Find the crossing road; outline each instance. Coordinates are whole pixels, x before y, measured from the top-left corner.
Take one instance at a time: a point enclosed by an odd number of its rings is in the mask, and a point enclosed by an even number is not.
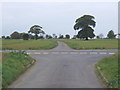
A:
[[[55,48],[50,50],[26,50],[27,53],[31,56],[37,60],[34,66],[33,66],[24,74],[17,80],[11,85],[10,84],[9,88],[104,88],[104,86],[97,77],[96,72],[95,74],[95,69],[94,65],[101,59],[105,57],[113,54],[119,51],[115,50],[74,50],[68,47],[65,43],[61,42],[58,42],[58,47]],[[8,52],[7,50],[6,52]]]

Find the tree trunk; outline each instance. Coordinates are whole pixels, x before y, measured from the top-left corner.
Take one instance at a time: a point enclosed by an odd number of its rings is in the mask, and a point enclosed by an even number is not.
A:
[[[88,38],[87,36],[85,40],[88,40]]]
[[[35,38],[36,41],[38,37],[38,36],[36,33]]]

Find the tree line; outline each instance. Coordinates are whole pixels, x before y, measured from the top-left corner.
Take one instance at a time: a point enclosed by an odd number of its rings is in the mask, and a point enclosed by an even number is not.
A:
[[[75,34],[72,38],[73,39],[82,39],[86,40],[94,38],[96,36],[97,39],[99,39],[103,38],[103,34],[97,35],[97,37],[94,33],[94,29],[92,29],[96,26],[96,22],[94,21],[95,17],[90,15],[85,15],[81,17],[77,19],[76,18],[75,25],[73,27],[75,31],[78,30],[79,30],[76,36]],[[64,35],[66,36],[60,34],[58,37],[56,34],[50,35],[46,34],[43,30],[41,26],[37,25],[33,25],[28,32],[29,33],[20,33],[16,31],[14,32],[9,36],[2,36],[3,39],[21,39],[26,40],[33,39],[37,40],[38,39],[70,39],[70,35],[68,34]],[[114,30],[110,30],[107,35],[107,39],[108,38],[112,39],[116,37],[116,36],[113,31]]]
[[[21,39],[26,40],[33,39],[37,40],[38,39],[70,39],[70,35],[68,34],[64,35],[66,36],[60,34],[58,37],[56,34],[49,35],[47,34],[43,31],[41,26],[37,25],[33,25],[28,32],[29,33],[20,33],[16,31],[11,34],[9,35],[11,36],[2,36],[2,39]],[[34,35],[33,36],[33,34],[34,34]]]

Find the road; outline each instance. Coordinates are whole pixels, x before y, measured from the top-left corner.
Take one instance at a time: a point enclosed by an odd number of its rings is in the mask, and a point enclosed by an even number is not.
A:
[[[9,88],[103,88],[104,86],[96,76],[94,64],[106,56],[112,55],[113,54],[117,52],[117,50],[74,50],[70,48],[65,44],[62,42],[58,42],[59,46],[55,48],[50,50],[27,50],[27,53],[31,56],[37,60],[34,66],[33,66],[24,74],[17,80],[11,85],[10,84]]]

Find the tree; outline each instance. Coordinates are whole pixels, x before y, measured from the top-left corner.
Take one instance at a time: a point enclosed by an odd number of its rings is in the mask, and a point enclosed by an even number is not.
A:
[[[112,30],[108,32],[107,37],[110,39],[112,39],[116,37],[116,36]]]
[[[24,33],[22,37],[24,41],[25,40],[28,40],[29,38],[29,34],[25,33]]]
[[[6,39],[10,39],[10,36],[6,36],[5,40]]]
[[[19,33],[15,31],[16,32],[14,32],[10,35],[12,39],[20,39],[20,34]]]
[[[31,34],[29,34],[29,38],[32,39],[36,39],[34,38],[36,37]]]
[[[64,36],[60,34],[59,37],[59,39],[63,39],[64,37]]]
[[[53,39],[57,39],[57,35],[56,34],[52,34],[53,38]]]
[[[46,37],[46,39],[52,39],[52,36],[47,34]]]
[[[77,39],[78,37],[78,35],[73,35],[72,39]]]
[[[66,34],[65,37],[66,39],[70,39],[70,35]]]
[[[100,39],[100,37],[98,36],[95,37],[98,39]]]
[[[95,37],[94,32],[93,34],[94,31],[91,26],[95,27],[96,23],[93,19],[94,19],[94,17],[90,15],[85,15],[81,17],[77,19],[76,19],[74,27],[74,30],[78,30],[81,29],[78,33],[78,35],[76,35],[80,38],[84,38],[82,39],[86,38],[84,39],[88,40],[88,37],[91,38]]]
[[[2,35],[2,39],[5,39],[7,37],[3,36]]]
[[[42,30],[41,31],[42,27],[38,25],[33,25],[35,26],[32,26],[28,32],[29,33],[34,33],[35,34],[35,38],[37,41],[38,38],[38,34],[43,33],[45,32]]]
[[[40,36],[39,39],[44,39],[44,37],[42,36]]]

